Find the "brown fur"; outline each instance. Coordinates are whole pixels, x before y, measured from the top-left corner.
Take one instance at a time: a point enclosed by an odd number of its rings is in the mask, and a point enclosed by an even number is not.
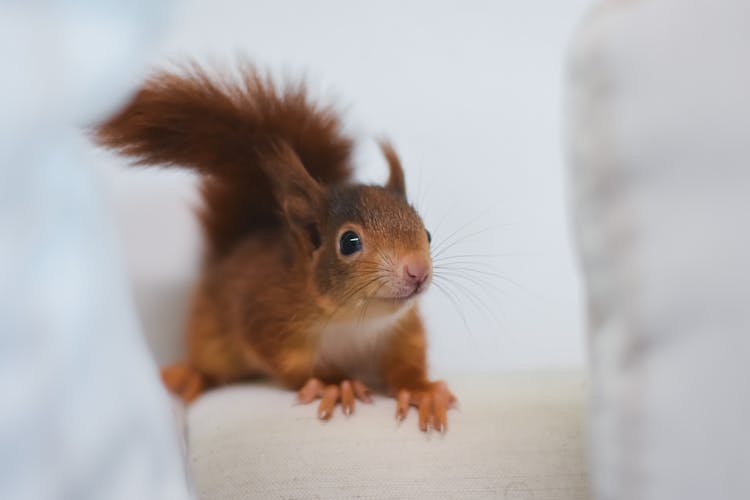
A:
[[[259,229],[279,225],[278,202],[273,197],[267,176],[258,163],[279,140],[285,141],[295,152],[311,176],[323,184],[334,184],[347,181],[351,177],[350,155],[353,141],[342,132],[339,118],[332,108],[319,106],[309,100],[302,83],[277,88],[270,78],[261,76],[251,65],[242,69],[240,78],[214,78],[197,64],[190,64],[181,73],[162,71],[150,77],[128,105],[96,130],[96,141],[133,159],[139,165],[173,165],[194,170],[203,175],[202,191],[204,203],[201,219],[214,256],[222,257],[247,234]]]
[[[341,402],[346,405],[358,377],[412,404],[431,407],[434,396],[436,428],[446,428],[438,399],[450,402],[449,393],[427,381],[426,339],[414,298],[429,284],[430,248],[423,222],[406,200],[404,177],[398,156],[388,143],[381,144],[391,172],[386,187],[351,184],[350,158],[352,140],[342,133],[339,119],[332,109],[311,103],[301,84],[281,90],[251,67],[244,67],[238,80],[214,77],[194,64],[181,73],[160,72],[150,78],[127,106],[95,131],[97,140],[144,165],[161,164],[190,168],[201,174],[204,205],[201,216],[210,250],[194,298],[188,323],[186,362],[164,370],[165,384],[189,401],[207,388],[265,374],[295,389],[312,380],[341,386]],[[355,231],[363,247],[353,255],[345,255],[338,244],[346,231]],[[322,418],[327,418],[338,396],[324,396]],[[420,417],[420,427],[429,423]]]

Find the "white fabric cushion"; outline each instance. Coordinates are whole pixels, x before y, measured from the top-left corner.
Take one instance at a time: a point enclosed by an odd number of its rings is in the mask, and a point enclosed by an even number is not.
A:
[[[86,156],[77,126],[100,118],[123,100],[136,68],[143,64],[144,50],[158,33],[166,8],[148,0],[125,2],[77,1],[50,1],[0,2],[0,60],[4,69],[0,84],[0,392],[0,498],[10,500],[184,500],[191,497],[167,396],[161,386],[158,372],[143,341],[127,285],[111,216],[102,200],[94,167]]]
[[[592,429],[593,485],[597,498],[631,500],[750,499],[750,373],[750,310],[747,303],[750,296],[750,63],[750,4],[745,0],[604,1],[579,32],[570,66],[570,124],[571,166],[577,230],[588,286],[594,390]]]
[[[449,379],[460,400],[460,410],[449,413],[449,431],[444,435],[419,433],[414,409],[400,426],[395,419],[395,402],[378,396],[373,406],[358,404],[354,415],[346,419],[339,408],[331,421],[324,423],[315,418],[315,406],[293,406],[294,393],[265,385],[234,386],[207,393],[192,405],[188,412],[190,459],[197,492],[203,500],[294,498],[426,498],[501,498],[509,500],[578,500],[587,498],[587,476],[584,468],[582,405],[584,389],[581,374],[554,373],[541,375],[490,376]]]

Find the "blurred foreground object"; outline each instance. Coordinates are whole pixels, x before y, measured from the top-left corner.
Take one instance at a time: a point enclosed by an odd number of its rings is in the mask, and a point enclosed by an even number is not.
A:
[[[144,0],[133,2],[94,1],[72,2],[4,2],[0,7],[0,57],[4,70],[0,85],[0,244],[0,393],[0,498],[25,500],[44,499],[190,499],[168,400],[140,334],[108,211],[100,199],[96,176],[86,161],[78,127],[102,118],[119,104],[140,69],[145,52],[164,21],[165,5]]]
[[[602,2],[578,33],[569,70],[569,138],[575,223],[588,289],[592,393],[591,467],[595,498],[633,500],[750,499],[750,323],[750,231],[750,4],[745,0],[704,1],[656,0]]]

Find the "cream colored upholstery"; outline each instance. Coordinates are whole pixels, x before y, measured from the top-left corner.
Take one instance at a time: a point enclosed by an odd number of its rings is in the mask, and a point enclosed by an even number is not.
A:
[[[588,498],[586,469],[584,465],[583,377],[576,373],[547,373],[522,375],[463,376],[449,379],[460,400],[460,410],[451,412],[447,435],[423,434],[417,430],[415,410],[400,426],[394,418],[395,401],[378,396],[373,406],[359,405],[354,415],[347,419],[339,410],[327,424],[315,418],[315,406],[293,406],[294,394],[268,385],[251,385],[224,388],[204,395],[188,412],[190,461],[198,495],[205,500],[341,498],[363,498],[376,499],[497,498],[511,500],[582,500]]]

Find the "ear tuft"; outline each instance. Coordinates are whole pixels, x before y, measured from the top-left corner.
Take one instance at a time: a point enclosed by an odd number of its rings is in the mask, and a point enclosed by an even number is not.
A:
[[[390,172],[385,188],[406,198],[406,190],[404,174],[399,157],[390,143],[386,140],[382,140],[379,144],[388,164]]]
[[[264,155],[264,159],[261,163],[266,174],[271,181],[276,199],[283,210],[284,215],[293,231],[311,243],[315,249],[321,245],[320,231],[320,218],[323,213],[326,198],[324,190],[320,184],[311,177],[295,152],[285,142],[278,142]]]

